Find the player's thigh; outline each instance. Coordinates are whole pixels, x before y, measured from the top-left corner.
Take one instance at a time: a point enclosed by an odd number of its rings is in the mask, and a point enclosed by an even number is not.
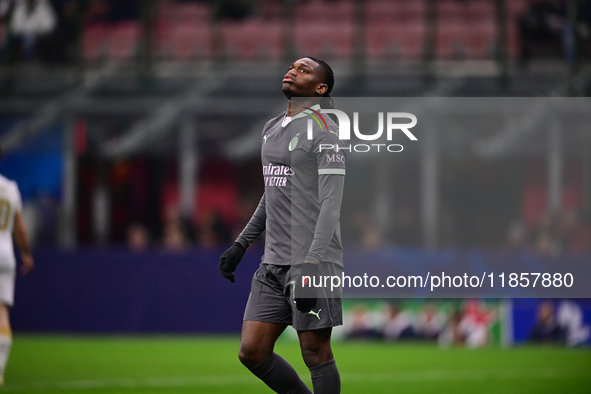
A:
[[[0,303],[0,331],[10,329],[9,312],[9,307],[5,304],[1,302]]]
[[[15,273],[15,268],[14,261],[6,258],[6,256],[0,256],[0,328],[4,330],[9,329],[10,326],[9,321],[9,308],[13,305],[14,297]]]
[[[269,347],[273,348],[275,342],[288,325],[284,324],[280,324],[245,320],[243,323],[241,335],[241,344],[247,344],[252,347]]]
[[[251,284],[251,289],[243,317],[243,321],[254,321],[281,324],[292,324],[292,309],[290,305],[290,301],[286,294],[289,290],[286,282],[290,267],[262,264],[254,274]]]

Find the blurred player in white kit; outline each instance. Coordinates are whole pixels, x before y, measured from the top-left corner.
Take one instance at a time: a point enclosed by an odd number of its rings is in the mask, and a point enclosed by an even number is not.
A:
[[[22,262],[21,273],[26,276],[34,266],[34,261],[30,251],[27,232],[22,213],[22,204],[20,194],[16,182],[9,180],[0,174],[0,385],[4,385],[4,372],[8,359],[12,342],[12,335],[9,317],[9,307],[13,306],[16,263],[13,246],[12,235],[14,231],[15,239],[20,249]],[[2,158],[2,152],[0,147],[0,161]]]

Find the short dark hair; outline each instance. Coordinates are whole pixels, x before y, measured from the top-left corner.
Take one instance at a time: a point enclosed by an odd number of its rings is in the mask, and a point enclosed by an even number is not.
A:
[[[323,95],[320,103],[322,108],[334,108],[334,103],[330,95],[334,86],[334,73],[331,67],[324,61],[310,56],[306,56],[306,58],[310,59],[317,63],[321,68],[324,74],[324,83],[328,86],[327,91]],[[331,113],[330,117],[336,122],[336,118]]]
[[[311,59],[319,65],[323,71],[324,75],[324,82],[328,88],[326,92],[324,93],[323,97],[330,97],[330,94],[334,86],[334,74],[332,69],[325,61],[310,56],[306,56],[306,58]]]

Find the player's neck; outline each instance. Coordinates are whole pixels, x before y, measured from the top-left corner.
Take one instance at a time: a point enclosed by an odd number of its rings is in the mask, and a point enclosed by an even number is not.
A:
[[[286,117],[293,117],[297,115],[307,109],[317,104],[318,104],[318,98],[312,97],[303,101],[301,97],[297,99],[297,103],[293,103],[291,99],[288,100],[287,108],[286,113]]]

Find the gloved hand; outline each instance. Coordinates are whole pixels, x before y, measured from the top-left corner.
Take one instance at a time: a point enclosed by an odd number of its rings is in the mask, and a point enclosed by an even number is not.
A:
[[[318,276],[319,266],[318,264],[310,262],[304,262],[301,267],[300,272],[296,272],[294,295],[294,300],[299,311],[303,313],[308,313],[316,306],[317,300],[317,288],[313,286],[313,278]],[[319,283],[317,279],[315,283]]]
[[[243,257],[246,249],[239,242],[235,242],[231,247],[224,252],[220,258],[219,265],[219,269],[222,275],[231,282],[234,283],[235,279],[233,272],[235,271],[237,266]]]

